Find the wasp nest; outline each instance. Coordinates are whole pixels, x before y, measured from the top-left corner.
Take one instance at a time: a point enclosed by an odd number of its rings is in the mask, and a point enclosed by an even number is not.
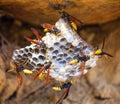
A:
[[[44,42],[46,46],[47,47],[43,47],[34,43],[29,46],[27,46],[24,48],[18,49],[14,51],[12,59],[14,63],[24,65],[22,66],[26,67],[31,70],[39,70],[45,65],[49,62],[51,63],[50,68],[50,76],[55,79],[55,80],[64,82],[68,80],[73,78],[74,76],[78,76],[82,73],[80,69],[82,62],[80,59],[79,62],[75,64],[70,64],[70,62],[78,58],[79,57],[83,58],[83,56],[87,56],[89,57],[86,61],[83,72],[84,75],[88,70],[96,65],[97,57],[98,56],[93,55],[94,51],[94,48],[89,45],[89,44],[79,37],[79,36],[74,29],[70,26],[68,22],[67,22],[62,18],[61,18],[56,22],[55,26],[59,31],[59,33],[49,32],[47,32],[45,36],[42,39]],[[47,69],[42,72],[43,73],[47,73]],[[34,40],[38,42],[38,43],[42,41],[38,40]],[[25,66],[24,64],[25,60],[27,60]]]

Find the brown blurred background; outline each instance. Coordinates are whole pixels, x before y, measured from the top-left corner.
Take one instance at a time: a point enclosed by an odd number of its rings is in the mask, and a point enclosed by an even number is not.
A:
[[[22,86],[19,90],[17,87],[17,80],[15,72],[10,72],[8,71],[14,69],[10,64],[12,53],[14,49],[26,46],[29,43],[24,40],[24,36],[34,37],[29,28],[34,27],[38,29],[43,36],[42,27],[41,29],[40,24],[45,23],[49,23],[54,24],[58,20],[59,16],[57,9],[59,8],[63,8],[70,14],[74,16],[85,23],[85,27],[83,27],[79,33],[81,37],[85,40],[90,44],[94,46],[100,45],[101,47],[104,36],[106,38],[105,47],[105,51],[106,51],[114,56],[113,58],[106,59],[103,57],[98,60],[96,67],[91,70],[82,78],[75,84],[71,88],[68,98],[64,100],[63,104],[120,104],[120,0],[0,0],[0,104],[54,104],[60,96],[62,92],[58,92],[52,91],[51,87],[45,85],[44,81],[39,80],[33,81],[31,76],[27,76],[23,75],[24,77],[24,81]]]

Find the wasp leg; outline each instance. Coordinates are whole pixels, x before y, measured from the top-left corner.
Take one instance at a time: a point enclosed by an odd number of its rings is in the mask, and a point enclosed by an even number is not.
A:
[[[47,70],[46,80],[46,84],[47,86],[50,80],[50,76],[49,78],[50,73],[50,69]]]
[[[18,85],[19,88],[22,84],[22,77],[20,73],[18,71],[17,73]]]
[[[82,77],[84,73],[85,64],[85,61],[82,61],[80,68],[81,74]]]
[[[42,71],[46,69],[46,67],[44,65],[34,77],[34,81],[42,72]]]
[[[62,104],[63,100],[66,99],[69,93],[70,89],[71,86],[68,88],[67,89],[63,94],[60,99],[55,103],[57,104]]]

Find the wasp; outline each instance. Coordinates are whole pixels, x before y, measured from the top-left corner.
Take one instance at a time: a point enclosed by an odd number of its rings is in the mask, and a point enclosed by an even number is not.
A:
[[[79,55],[78,54],[77,59],[70,61],[69,64],[74,65],[72,64],[77,64],[80,60],[81,62],[80,68],[81,74],[82,75],[84,74],[84,70],[86,61],[88,61],[90,58],[90,56],[88,56],[84,55],[82,51],[80,51],[80,52],[82,56]]]
[[[25,74],[33,74],[33,71],[28,69],[24,67],[28,62],[29,59],[26,59],[22,64],[18,64],[14,63],[14,64],[16,68],[17,77],[18,81],[18,86],[19,88],[22,84],[22,77],[20,73],[21,72],[23,72]]]
[[[53,25],[46,23],[40,25],[44,28],[44,32],[49,32],[47,31],[58,33],[60,32],[58,28]]]
[[[105,37],[103,41],[102,48],[101,49],[98,47],[97,46],[94,52],[95,55],[104,56],[108,57],[106,56],[113,57],[112,55],[104,51],[105,41]]]
[[[81,27],[85,25],[86,24],[82,24],[84,23],[82,22],[73,16],[62,10],[60,11],[59,12],[61,16],[61,18],[64,18],[67,22],[68,20],[68,22],[73,29],[77,31],[78,29],[79,31]]]
[[[60,91],[63,89],[67,89],[66,90],[60,98],[56,103],[57,104],[61,104],[64,99],[66,99],[69,93],[70,89],[72,85],[72,82],[67,82],[69,83],[66,83],[59,87],[53,87],[53,90]]]
[[[22,84],[22,77],[20,73],[21,72],[23,71],[24,74],[32,74],[34,73],[30,70],[29,69],[25,69],[23,65],[21,63],[20,65],[16,64],[16,69],[18,82],[18,86],[19,88]]]
[[[36,44],[44,48],[46,48],[46,45],[42,39],[42,38],[39,34],[39,33],[35,28],[31,28],[32,31],[38,40],[42,42],[39,42],[35,40],[31,39],[27,37],[24,37],[26,40],[34,44]]]
[[[20,73],[22,70],[23,72],[24,67],[21,65],[14,64],[16,65],[17,80],[18,82],[18,86],[19,88],[22,84],[22,77]]]
[[[72,82],[70,82],[62,84],[62,86],[56,87],[52,87],[53,90],[57,91],[61,91],[62,89],[69,88],[72,84]]]
[[[50,70],[51,62],[47,62],[38,72],[34,77],[34,81],[37,77],[41,78],[41,76],[44,77],[43,75],[45,75],[41,73],[45,70],[47,70],[46,77],[46,84],[47,86],[50,80],[49,76],[50,74]]]

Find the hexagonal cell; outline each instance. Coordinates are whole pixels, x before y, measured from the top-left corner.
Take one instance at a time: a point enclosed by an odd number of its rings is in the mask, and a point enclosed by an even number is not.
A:
[[[41,55],[40,54],[38,58],[41,60],[45,60],[45,56]]]
[[[48,48],[50,51],[53,51],[54,49],[55,48],[52,47]]]
[[[69,53],[73,53],[75,51],[73,49],[69,49],[68,51]]]
[[[18,54],[18,50],[16,50],[15,49],[14,54]]]
[[[83,43],[80,42],[79,45],[74,48],[75,52],[78,52],[83,49],[84,46]]]
[[[22,57],[19,53],[17,57],[19,58],[23,58]]]
[[[38,59],[35,57],[34,57],[32,59],[34,62],[38,62]]]
[[[37,48],[35,48],[34,51],[35,53],[39,53],[39,49]]]
[[[59,42],[55,42],[54,44],[55,46],[59,46],[60,45]]]
[[[61,37],[60,42],[67,42],[66,38],[62,38]]]
[[[32,52],[31,54],[30,52],[26,55],[31,58],[32,56]]]
[[[72,45],[72,43],[66,43],[65,46],[66,48],[70,48]]]
[[[45,49],[41,49],[40,51],[41,52],[39,53],[46,54],[46,50]]]
[[[61,57],[56,57],[58,58],[55,60],[59,61],[63,59]]]
[[[25,58],[29,57],[24,53],[23,56]]]
[[[66,59],[68,62],[72,60],[72,58],[71,57],[67,57]]]
[[[64,60],[59,61],[60,64],[66,64],[66,61]]]
[[[66,49],[64,45],[62,45],[61,44],[60,49],[65,50],[66,50]]]
[[[19,53],[22,54],[23,52],[23,50],[19,50]]]
[[[32,52],[32,54],[34,50],[31,48],[29,48],[29,52]]]
[[[63,57],[65,55],[63,54],[65,53],[61,52],[57,54],[57,57]]]
[[[42,67],[42,63],[41,65],[40,63],[36,65],[39,69],[40,68]]]
[[[57,55],[59,51],[57,50],[55,50],[51,53]]]
[[[27,53],[28,52],[28,48],[26,48],[23,50]]]
[[[35,67],[36,65],[33,60],[30,64]]]
[[[56,59],[56,56],[52,56],[53,59]]]
[[[64,57],[67,57],[68,56],[67,53],[64,53]]]

